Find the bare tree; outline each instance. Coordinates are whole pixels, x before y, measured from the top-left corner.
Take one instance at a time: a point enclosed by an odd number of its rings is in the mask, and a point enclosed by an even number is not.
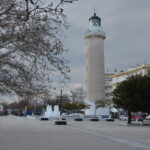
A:
[[[0,94],[16,94],[22,97],[28,95],[40,94],[48,91],[48,89],[52,87],[52,84],[55,79],[59,79],[60,82],[62,82],[69,78],[69,70],[68,61],[64,59],[64,51],[65,51],[63,43],[64,36],[63,35],[63,30],[68,28],[66,17],[63,12],[63,5],[67,3],[71,3],[76,0],[58,0],[57,3],[43,3],[46,1],[42,0],[0,0]]]

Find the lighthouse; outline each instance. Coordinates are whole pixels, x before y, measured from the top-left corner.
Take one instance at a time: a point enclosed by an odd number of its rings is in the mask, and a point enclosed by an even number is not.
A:
[[[95,102],[99,100],[104,100],[105,98],[105,89],[104,70],[104,39],[106,38],[105,33],[102,28],[101,23],[101,18],[99,18],[94,12],[94,15],[90,18],[89,19],[89,26],[84,38],[86,43],[86,47],[85,66],[85,82],[86,98],[86,102],[91,105],[90,111],[89,109],[88,111],[88,115],[90,115],[93,113],[95,106]]]

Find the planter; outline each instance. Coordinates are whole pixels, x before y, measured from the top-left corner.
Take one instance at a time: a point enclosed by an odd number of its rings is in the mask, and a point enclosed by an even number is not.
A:
[[[83,119],[81,118],[76,118],[73,120],[78,121],[83,121]]]
[[[54,124],[57,125],[67,125],[67,121],[63,120],[56,120]]]
[[[50,118],[43,117],[39,120],[44,121],[48,121],[49,119]]]
[[[91,118],[90,121],[99,121],[99,118]]]
[[[115,120],[113,118],[110,118],[106,119],[106,121],[114,122]]]

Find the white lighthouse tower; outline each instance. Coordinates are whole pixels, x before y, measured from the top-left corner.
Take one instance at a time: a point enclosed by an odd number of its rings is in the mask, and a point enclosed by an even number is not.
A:
[[[105,33],[102,28],[101,25],[101,20],[94,12],[94,16],[92,16],[89,20],[89,25],[88,30],[85,35],[86,47],[86,57],[85,62],[86,60],[85,75],[85,79],[86,97],[86,102],[91,105],[90,109],[85,112],[88,115],[93,115],[95,110],[95,102],[99,100],[104,100],[105,96],[105,89],[104,70],[104,45]]]

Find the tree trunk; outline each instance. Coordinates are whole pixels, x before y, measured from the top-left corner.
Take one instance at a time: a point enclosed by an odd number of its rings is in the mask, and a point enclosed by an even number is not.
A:
[[[131,124],[131,111],[128,111],[128,124]]]

